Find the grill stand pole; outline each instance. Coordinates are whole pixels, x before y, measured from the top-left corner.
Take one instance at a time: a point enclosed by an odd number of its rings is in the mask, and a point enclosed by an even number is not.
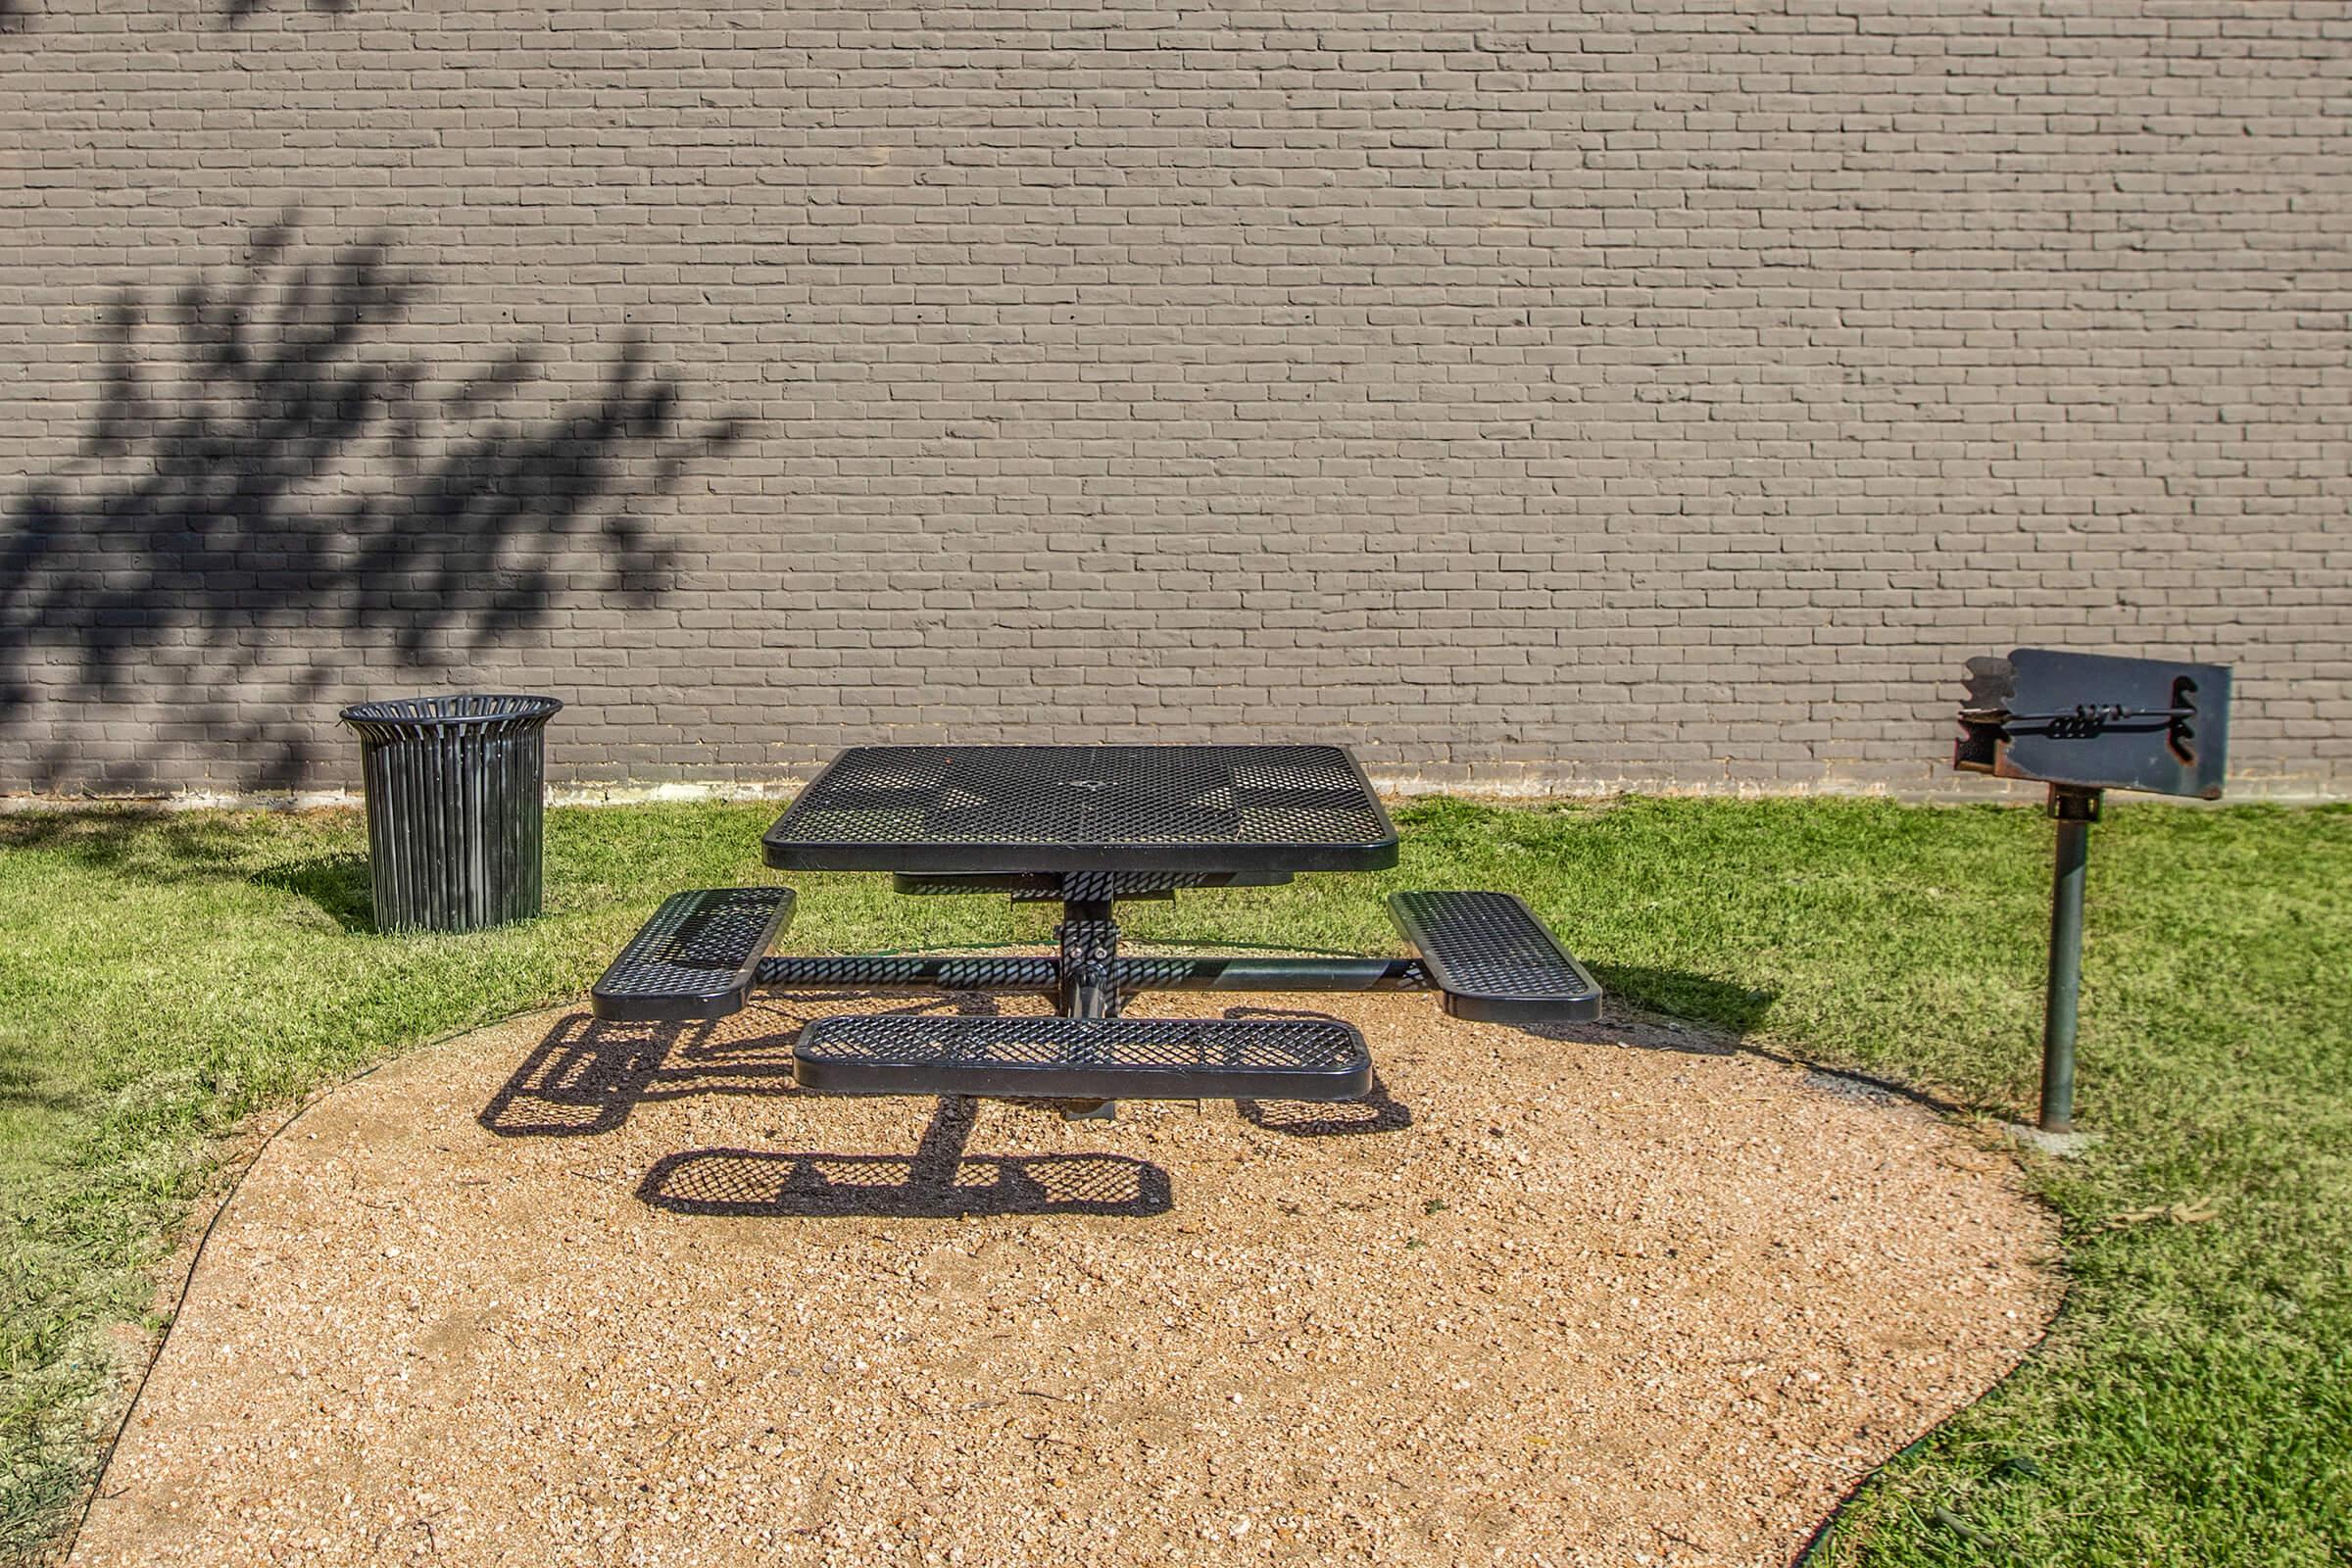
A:
[[[2044,1024],[2039,1129],[2060,1135],[2072,1131],[2079,996],[2081,979],[2083,901],[2089,826],[2099,818],[2102,790],[2052,784],[2047,807],[2056,828],[2053,892]]]
[[[1112,899],[1065,899],[1062,922],[1057,930],[1060,952],[1060,974],[1057,992],[1058,1011],[1075,1018],[1107,1018],[1120,1011],[1120,995],[1111,975],[1119,938]],[[1116,1119],[1116,1101],[1069,1101],[1061,1106],[1064,1120]]]

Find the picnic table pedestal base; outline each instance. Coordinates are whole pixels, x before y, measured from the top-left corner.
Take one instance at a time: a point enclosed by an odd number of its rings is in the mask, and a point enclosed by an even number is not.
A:
[[[1121,999],[1113,978],[1120,934],[1109,901],[1066,904],[1064,919],[1056,929],[1060,964],[1056,996],[1058,1012],[1071,1017],[1109,1017],[1120,1012]]]
[[[1112,897],[1064,901],[1064,917],[1057,930],[1061,966],[1057,991],[1058,1011],[1066,1017],[1106,1018],[1118,1015],[1122,999],[1113,974],[1119,936]],[[1073,1100],[1064,1102],[1060,1111],[1064,1120],[1115,1120],[1118,1102],[1110,1100]]]

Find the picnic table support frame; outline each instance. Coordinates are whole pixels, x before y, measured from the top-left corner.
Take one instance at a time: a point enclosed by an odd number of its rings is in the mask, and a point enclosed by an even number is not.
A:
[[[1060,950],[1057,1004],[1060,1014],[1074,1018],[1108,1018],[1119,1014],[1122,997],[1112,975],[1119,935],[1111,898],[1066,899],[1062,921],[1056,932]],[[1117,1102],[1106,1100],[1073,1100],[1061,1104],[1063,1120],[1115,1120]]]
[[[1057,991],[1058,1010],[1067,1017],[1109,1017],[1119,1013],[1119,993],[1110,976],[1120,935],[1111,900],[1065,901],[1063,920],[1055,932],[1060,950]]]
[[[1122,997],[1146,991],[1299,992],[1427,991],[1434,988],[1419,959],[1396,957],[1219,956],[1122,956],[1111,958],[1107,977]],[[770,956],[760,960],[754,981],[759,989],[789,992],[845,989],[1014,990],[1059,995],[1062,961],[1054,956],[879,955],[843,956]]]

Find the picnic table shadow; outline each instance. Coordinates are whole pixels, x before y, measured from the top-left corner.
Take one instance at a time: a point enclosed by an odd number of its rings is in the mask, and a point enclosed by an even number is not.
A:
[[[498,1137],[587,1137],[619,1129],[639,1103],[704,1096],[799,1096],[806,1093],[794,1083],[792,1050],[797,1030],[789,1025],[772,1034],[720,1039],[718,1023],[614,1024],[578,1011],[560,1018],[476,1116],[480,1126]],[[1336,1103],[1237,1100],[1239,1115],[1264,1130],[1297,1137],[1348,1136],[1408,1128],[1414,1118],[1375,1072],[1370,1092],[1359,1101]],[[949,1007],[961,1014],[996,1015],[1001,1009],[986,993],[953,993],[941,998],[908,998],[902,993],[827,991],[821,998],[828,1004],[854,1000],[898,1000],[894,1013],[918,1013]],[[1240,1006],[1227,1009],[1225,1016],[1327,1016],[1320,1013]]]
[[[1174,1206],[1168,1172],[1148,1161],[1107,1153],[1022,1155],[965,1153],[976,1111],[970,1099],[942,1098],[913,1154],[711,1148],[681,1151],[655,1161],[636,1191],[641,1201],[673,1212],[706,1216],[944,1218],[989,1215],[1086,1215],[1149,1217]],[[578,1012],[560,1018],[477,1116],[480,1126],[500,1138],[589,1137],[617,1131],[639,1103],[712,1095],[817,1099],[792,1082],[794,1030],[721,1039],[715,1024],[615,1025]],[[963,1012],[995,1012],[994,999],[970,994],[907,1002],[902,1011],[930,1010],[944,1002]]]
[[[1165,1213],[1173,1206],[1171,1178],[1159,1165],[1127,1156],[1102,1153],[1032,1155],[970,1154],[964,1147],[976,1119],[975,1102],[963,1096],[942,1098],[913,1155],[903,1155],[710,1149],[673,1152],[653,1164],[637,1191],[641,1200],[656,1207],[683,1214],[739,1217],[811,1217],[957,1218],[990,1215],[1093,1215],[1142,1217]]]
[[[476,1117],[479,1125],[499,1138],[594,1137],[618,1130],[641,1103],[712,1096],[800,1097],[806,1094],[794,1083],[792,1052],[797,1030],[788,1025],[772,1033],[721,1036],[718,1021],[684,1023],[619,1023],[577,1012],[561,1016]],[[977,994],[947,999],[959,1011],[995,1012],[994,1000]],[[940,1004],[913,1000],[893,1011],[925,1011]],[[845,993],[838,996],[871,999],[880,993]]]

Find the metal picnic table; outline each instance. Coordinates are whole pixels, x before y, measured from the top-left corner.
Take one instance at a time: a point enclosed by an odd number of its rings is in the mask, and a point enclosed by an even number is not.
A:
[[[1597,1016],[1601,990],[1520,899],[1496,892],[1408,892],[1392,895],[1389,908],[1416,957],[1122,956],[1115,905],[1194,888],[1284,884],[1299,873],[1387,869],[1398,861],[1397,834],[1352,754],[1328,745],[858,746],[839,754],[761,837],[765,862],[778,869],[887,872],[904,895],[994,894],[1063,905],[1055,954],[1025,956],[769,956],[793,909],[793,892],[780,887],[695,890],[667,900],[609,969],[591,996],[598,1016],[642,1021],[720,1017],[742,1008],[754,988],[801,992],[828,988],[1036,991],[1055,998],[1054,1016],[849,1015],[809,1021],[795,1046],[795,1082],[816,1092],[1034,1098],[1077,1102],[1085,1114],[1124,1098],[1352,1101],[1371,1089],[1371,1059],[1359,1030],[1336,1018],[1153,1019],[1126,1015],[1134,994],[1163,990],[1292,992],[1437,989],[1457,1016],[1520,1023]]]

